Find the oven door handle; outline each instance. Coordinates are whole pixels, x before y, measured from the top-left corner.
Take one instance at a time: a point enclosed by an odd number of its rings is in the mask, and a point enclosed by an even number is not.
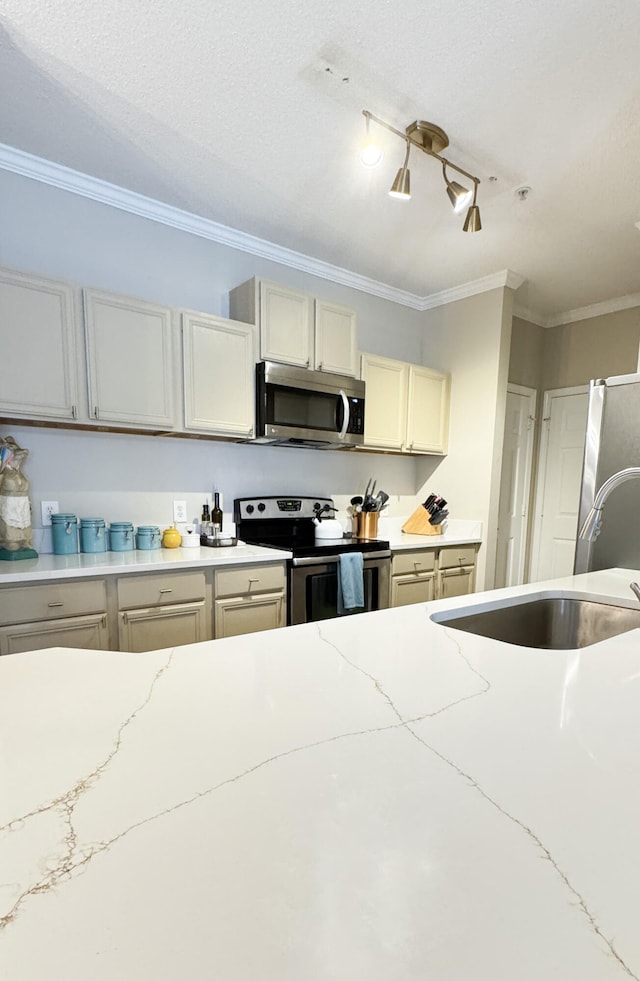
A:
[[[342,400],[343,408],[343,424],[341,429],[338,434],[338,439],[343,440],[344,439],[348,429],[350,418],[350,410],[348,398],[343,390],[340,390],[339,395]]]
[[[338,555],[294,558],[292,560],[292,567],[301,567],[317,565],[327,565],[333,563],[337,564],[339,560],[339,555]],[[382,550],[363,553],[363,558],[365,567],[368,562],[374,560],[390,559],[391,554],[390,550]]]

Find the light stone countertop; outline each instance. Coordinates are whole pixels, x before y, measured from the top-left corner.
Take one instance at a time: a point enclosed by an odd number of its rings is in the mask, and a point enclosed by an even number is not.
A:
[[[175,981],[216,978],[235,981],[618,981],[640,977],[640,781],[640,629],[578,651],[531,650],[467,634],[431,621],[431,614],[551,590],[637,605],[627,585],[639,571],[613,570],[548,582],[143,654],[53,650],[0,657],[0,904],[0,975],[8,981]]]
[[[37,559],[18,560],[14,562],[0,561],[0,586],[21,583],[159,571],[170,568],[183,569],[283,561],[291,557],[291,551],[248,545],[240,542],[237,546],[216,548],[207,547],[145,550],[126,552],[80,553],[66,556],[47,553],[40,554]],[[448,521],[443,535],[435,536],[405,535],[400,529],[406,518],[380,518],[378,537],[389,541],[392,552],[420,548],[433,548],[449,545],[480,543],[482,539],[482,522],[456,520]]]
[[[0,561],[0,586],[34,581],[68,579],[130,573],[140,573],[197,568],[284,561],[291,556],[290,552],[240,543],[235,546],[213,548],[206,547],[142,550],[123,552],[81,553],[70,555],[40,554],[38,558],[13,561]]]
[[[447,519],[442,535],[424,535],[406,534],[400,529],[408,518],[380,518],[378,533],[380,538],[389,540],[392,552],[414,549],[435,548],[452,545],[480,544],[482,540],[482,522],[474,520],[452,519]]]

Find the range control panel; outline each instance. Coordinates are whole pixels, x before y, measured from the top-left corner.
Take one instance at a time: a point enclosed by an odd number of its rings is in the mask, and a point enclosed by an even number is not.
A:
[[[256,519],[275,519],[312,518],[326,505],[333,509],[333,499],[321,497],[304,497],[275,496],[261,498],[239,499],[234,500],[234,522]]]

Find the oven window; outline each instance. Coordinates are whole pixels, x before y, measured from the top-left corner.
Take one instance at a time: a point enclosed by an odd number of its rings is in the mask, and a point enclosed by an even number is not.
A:
[[[334,432],[338,429],[336,413],[339,401],[335,394],[305,391],[287,387],[270,384],[266,388],[268,424],[276,426],[289,426],[294,428],[320,430]]]
[[[306,605],[307,621],[317,621],[337,617],[337,572],[334,567],[332,571],[320,573],[308,573],[306,577]],[[365,607],[345,612],[344,616],[361,612],[369,612],[378,608],[378,570],[365,567],[363,571],[364,581],[364,593]]]

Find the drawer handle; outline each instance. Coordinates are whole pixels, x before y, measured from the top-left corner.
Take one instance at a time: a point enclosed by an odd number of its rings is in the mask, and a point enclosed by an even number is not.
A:
[[[417,561],[414,561],[414,568],[416,568],[422,565],[422,563]]]
[[[259,583],[261,579],[257,578],[249,578],[249,584],[255,583]]]
[[[49,602],[48,605],[49,608],[63,607],[64,603],[62,601],[58,601],[56,602]]]
[[[159,592],[161,593],[159,594],[165,594],[170,593],[173,591],[172,588],[160,588]]]

